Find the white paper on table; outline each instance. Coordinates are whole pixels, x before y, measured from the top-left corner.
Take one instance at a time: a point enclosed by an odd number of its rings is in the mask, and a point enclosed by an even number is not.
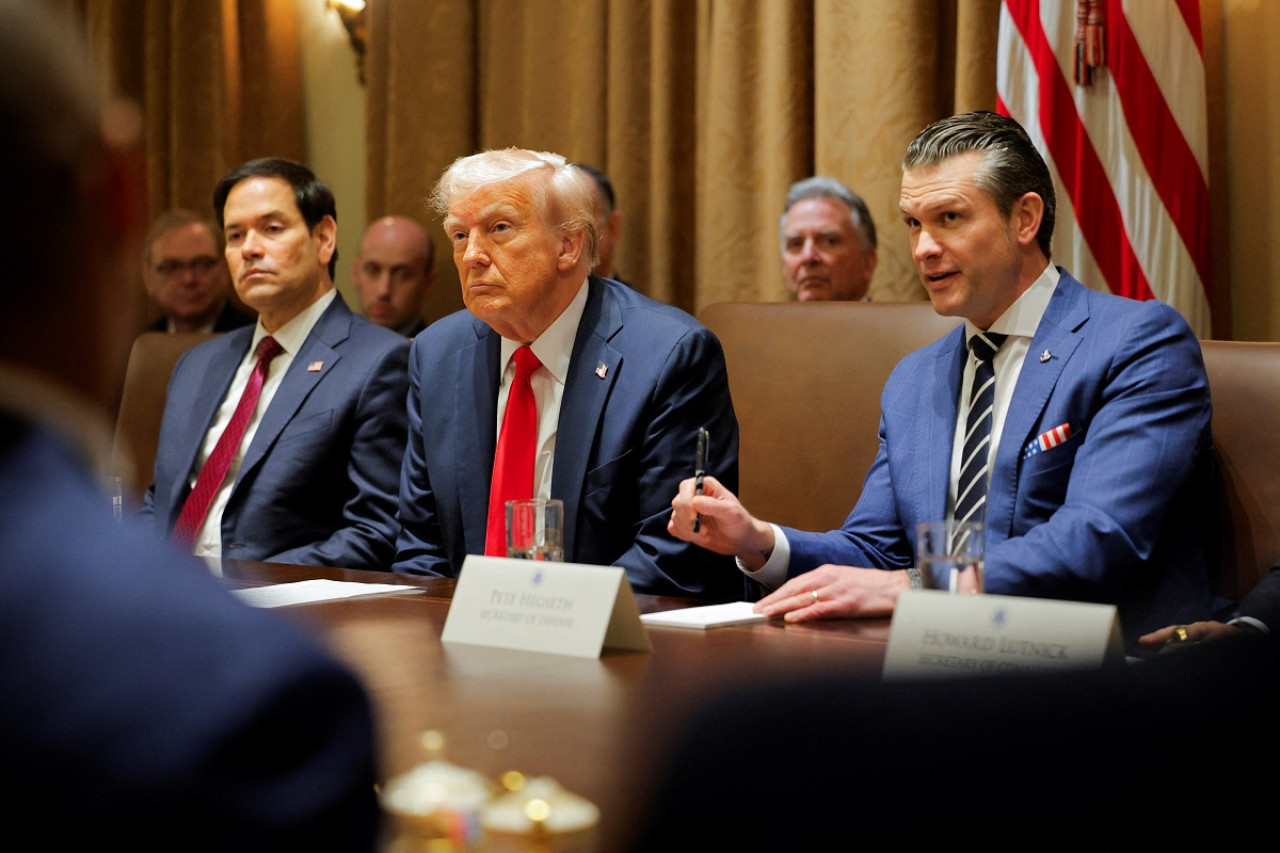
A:
[[[768,617],[753,610],[753,602],[732,602],[723,604],[709,605],[653,613],[641,614],[640,619],[644,624],[666,627],[681,627],[705,629],[715,627],[754,623],[767,621]]]
[[[279,584],[263,587],[232,590],[232,593],[251,606],[263,608],[269,608],[390,593],[419,593],[422,589],[404,585],[376,583],[345,582],[326,579],[313,579],[303,581]]]

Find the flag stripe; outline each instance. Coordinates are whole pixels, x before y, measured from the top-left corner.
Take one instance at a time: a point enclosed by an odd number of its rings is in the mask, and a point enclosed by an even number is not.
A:
[[[1093,256],[1114,292],[1136,299],[1151,299],[1153,295],[1127,236],[1116,199],[1098,156],[1077,113],[1069,88],[1039,23],[1038,9],[1030,3],[1017,4],[1005,3],[1012,20],[1021,34],[1039,76],[1039,116],[1044,136],[1065,188],[1076,210],[1089,211],[1087,216],[1077,218],[1077,222],[1089,243]]]
[[[1200,15],[1200,0],[1175,0],[1177,8],[1194,40],[1198,53],[1203,57],[1203,38]]]
[[[1085,282],[1132,298],[1163,298],[1183,313],[1201,335],[1209,330],[1209,199],[1203,58],[1198,0],[1103,0],[1107,64],[1094,70],[1091,87],[1073,84],[1077,3],[1073,0],[1004,0],[1001,7],[996,109],[1019,120],[1043,154],[1059,189],[1059,224],[1054,237],[1054,258],[1064,257]]]
[[[1116,42],[1108,50],[1111,71],[1136,148],[1157,191],[1190,255],[1202,282],[1209,281],[1208,256],[1208,188],[1195,158],[1142,56],[1141,51],[1123,13],[1108,17],[1108,33]]]

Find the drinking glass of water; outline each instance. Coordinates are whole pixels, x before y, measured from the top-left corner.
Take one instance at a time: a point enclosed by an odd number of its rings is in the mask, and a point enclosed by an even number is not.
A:
[[[984,536],[982,523],[977,522],[946,521],[924,522],[917,525],[917,559],[923,588],[956,593],[976,594],[984,591]]]
[[[507,541],[507,555],[511,558],[547,561],[563,561],[563,504],[561,500],[525,499],[506,501]]]

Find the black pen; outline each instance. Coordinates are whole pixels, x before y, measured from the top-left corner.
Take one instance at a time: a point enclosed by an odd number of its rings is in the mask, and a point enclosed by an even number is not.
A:
[[[698,433],[695,472],[696,481],[695,494],[699,496],[703,495],[703,483],[705,475],[706,462],[709,433],[705,428],[700,428]],[[701,517],[699,512],[695,517],[692,530],[696,533],[700,530]]]

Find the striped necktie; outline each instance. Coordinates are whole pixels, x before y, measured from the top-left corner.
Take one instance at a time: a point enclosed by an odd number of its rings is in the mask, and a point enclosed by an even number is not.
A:
[[[995,396],[994,357],[1007,336],[979,331],[970,338],[969,345],[976,362],[967,416],[954,516],[956,522],[983,522],[985,515],[988,485],[989,455]]]

